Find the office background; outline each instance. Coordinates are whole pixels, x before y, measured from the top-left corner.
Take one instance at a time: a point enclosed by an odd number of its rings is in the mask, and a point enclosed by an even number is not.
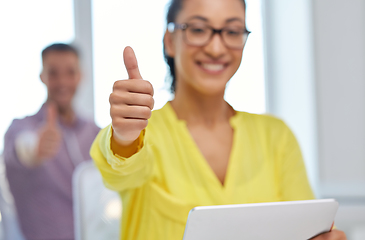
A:
[[[228,86],[226,100],[238,110],[260,113],[266,112],[280,117],[286,121],[293,130],[301,145],[312,187],[319,198],[333,197],[339,200],[341,207],[338,213],[336,225],[347,232],[349,239],[364,239],[365,225],[365,0],[360,0],[247,0],[247,24],[252,33],[245,48],[241,67]],[[39,78],[41,67],[40,52],[47,45],[54,42],[72,42],[81,49],[84,74],[83,82],[74,105],[83,116],[94,118],[99,126],[103,127],[110,123],[108,98],[113,82],[127,77],[122,60],[122,52],[125,46],[130,45],[135,49],[143,78],[152,82],[156,90],[156,108],[161,107],[171,97],[165,79],[167,71],[162,54],[162,40],[165,24],[164,20],[167,0],[107,0],[33,0],[0,1],[0,62],[1,66],[0,77],[0,136],[4,134],[12,119],[34,114],[46,98],[46,91]],[[3,147],[3,139],[0,139],[0,152]]]

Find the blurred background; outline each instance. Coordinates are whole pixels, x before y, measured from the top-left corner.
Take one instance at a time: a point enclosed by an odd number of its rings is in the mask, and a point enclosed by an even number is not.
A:
[[[336,198],[340,203],[340,209],[337,215],[336,226],[346,231],[348,238],[354,240],[365,239],[365,0],[359,0],[274,0],[247,0],[247,27],[252,32],[245,48],[241,67],[227,86],[226,99],[236,110],[258,113],[269,113],[284,119],[293,130],[301,145],[311,184],[318,198]],[[1,31],[0,46],[0,153],[3,149],[3,136],[14,118],[19,118],[36,113],[46,98],[46,90],[39,78],[41,67],[41,50],[53,42],[74,43],[81,51],[83,70],[83,81],[74,104],[76,109],[85,117],[93,118],[100,127],[104,127],[110,123],[108,98],[114,81],[127,78],[122,58],[122,52],[125,46],[132,46],[136,53],[142,76],[153,84],[155,89],[155,109],[162,107],[171,97],[166,79],[167,68],[163,60],[162,39],[165,28],[165,15],[167,0],[32,0],[16,0],[12,1],[0,1],[0,27]],[[0,212],[0,240],[2,218]],[[4,174],[2,167],[0,174]]]

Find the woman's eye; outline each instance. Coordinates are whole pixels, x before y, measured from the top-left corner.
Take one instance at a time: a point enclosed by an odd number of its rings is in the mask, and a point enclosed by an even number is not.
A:
[[[242,31],[236,30],[229,30],[228,28],[227,33],[229,36],[237,36],[242,35]]]
[[[197,27],[193,27],[189,30],[193,33],[196,34],[202,34],[206,32],[206,29]]]

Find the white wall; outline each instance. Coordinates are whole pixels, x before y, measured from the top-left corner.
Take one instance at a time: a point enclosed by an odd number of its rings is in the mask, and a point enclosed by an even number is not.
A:
[[[42,0],[31,1],[25,0],[19,0],[17,1],[0,1],[0,110],[0,154],[2,153],[3,147],[3,139],[4,135],[14,118],[22,118],[28,115],[32,115],[36,113],[47,98],[47,94],[46,89],[39,77],[42,68],[41,57],[41,51],[50,44],[56,42],[64,42],[68,43],[74,39],[73,0],[52,0],[54,1]]]
[[[302,147],[312,185],[316,191],[317,197],[325,198],[333,197],[340,201],[340,208],[336,218],[336,224],[338,228],[345,230],[350,240],[365,239],[365,79],[365,0],[299,0],[295,1],[287,0],[264,0],[265,31],[264,36],[268,101],[267,106],[269,111],[283,118],[292,127]]]
[[[314,30],[315,35],[316,79],[318,113],[320,176],[324,195],[354,197],[365,197],[365,0],[323,0],[314,2],[314,17],[315,21]]]
[[[317,160],[316,117],[316,109],[314,81],[312,35],[311,2],[308,0],[263,0],[264,32],[265,58],[266,64],[267,108],[269,112],[283,119],[291,128],[295,134],[300,144],[311,184],[316,194],[319,195],[318,188]]]
[[[74,106],[77,112],[81,115],[87,118],[92,119],[94,118],[94,98],[93,75],[93,50],[92,43],[93,45],[92,30],[92,10],[91,12],[92,5],[90,0],[74,0],[74,4],[75,38],[74,43],[81,52],[81,62],[83,73],[83,77],[77,93],[75,97]]]
[[[315,0],[313,5],[314,21],[314,36],[316,65],[317,113],[319,151],[318,150],[321,190],[323,197],[336,197],[340,202],[341,206],[337,216],[337,225],[348,231],[349,239],[356,240],[365,239],[365,0],[360,0]]]
[[[167,5],[171,0],[158,0],[154,1],[146,0],[131,1],[127,0],[117,0],[101,1],[93,0],[93,32],[94,70],[95,120],[102,128],[111,123],[109,111],[109,97],[114,81],[127,78],[127,73],[124,66],[122,55],[125,46],[132,46],[136,54],[142,77],[153,84],[155,91],[155,109],[161,108],[172,96],[169,91],[165,79],[167,75],[167,66],[164,62],[162,40],[165,29],[165,21]],[[251,33],[245,47],[241,66],[230,81],[227,87],[225,98],[236,110],[258,113],[265,113],[265,97],[262,42],[262,30],[260,8],[260,1],[254,0],[247,0],[247,26]],[[78,0],[82,2],[91,0]]]

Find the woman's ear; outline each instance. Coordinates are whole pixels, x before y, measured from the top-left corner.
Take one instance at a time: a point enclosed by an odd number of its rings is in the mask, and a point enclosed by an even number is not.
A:
[[[173,58],[175,55],[173,40],[173,35],[174,34],[170,33],[167,29],[164,36],[164,46],[166,53],[168,56]]]

